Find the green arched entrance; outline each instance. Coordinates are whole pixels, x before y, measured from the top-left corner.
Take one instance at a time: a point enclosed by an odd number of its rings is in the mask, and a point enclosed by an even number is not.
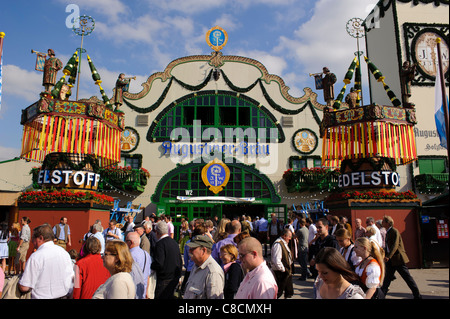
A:
[[[190,163],[186,165],[181,165],[169,172],[160,180],[152,197],[152,202],[157,205],[158,214],[164,213],[171,216],[174,224],[178,228],[183,218],[189,220],[196,218],[209,218],[214,216],[231,218],[243,215],[255,217],[262,214],[266,217],[272,213],[276,213],[280,219],[286,220],[287,212],[286,205],[280,204],[281,200],[269,178],[258,170],[254,166],[241,163],[234,159],[232,163],[225,163],[229,170],[229,180],[224,189],[215,195],[202,180],[202,171],[207,163]]]

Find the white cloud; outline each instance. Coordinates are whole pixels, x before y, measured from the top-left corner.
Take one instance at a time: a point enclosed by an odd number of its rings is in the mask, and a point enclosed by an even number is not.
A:
[[[33,102],[37,100],[41,91],[43,91],[42,80],[43,76],[43,72],[33,71],[29,71],[22,69],[18,66],[9,64],[3,66],[3,95],[6,96],[8,95],[20,97],[24,99],[29,102]]]
[[[283,72],[287,66],[287,63],[283,57],[277,55],[273,55],[267,52],[254,50],[248,51],[237,51],[237,55],[249,57],[258,61],[262,63],[266,68],[270,74],[274,74],[280,76],[284,73]]]

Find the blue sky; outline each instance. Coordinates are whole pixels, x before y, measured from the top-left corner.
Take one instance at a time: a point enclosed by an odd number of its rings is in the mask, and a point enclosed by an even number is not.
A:
[[[211,50],[205,40],[205,33],[217,24],[227,31],[229,38],[228,43],[222,51],[224,55],[237,55],[250,57],[263,63],[270,73],[281,76],[291,89],[289,94],[302,97],[304,87],[314,88],[314,80],[307,74],[320,72],[323,66],[328,66],[338,77],[337,91],[342,87],[342,80],[356,50],[356,40],[348,35],[346,29],[346,22],[355,17],[365,19],[378,0],[163,0],[15,0],[2,3],[0,14],[0,32],[5,32],[3,52],[3,85],[0,115],[0,161],[19,156],[23,128],[20,124],[21,111],[36,101],[42,89],[42,73],[34,70],[36,57],[30,50],[45,52],[51,47],[64,65],[80,45],[81,39],[65,24],[72,11],[65,12],[68,5],[77,4],[81,15],[91,16],[95,19],[96,27],[93,33],[85,38],[83,47],[90,56],[103,80],[103,86],[108,96],[112,96],[112,89],[119,73],[137,77],[130,88],[130,92],[139,92],[144,81],[155,72],[163,71],[172,60],[189,55],[210,54]],[[85,58],[82,65],[79,98],[86,98],[96,94],[100,99],[98,88],[93,82]],[[367,78],[363,67],[363,85],[367,86]],[[364,50],[364,41],[360,41],[361,49]],[[323,102],[319,91],[319,102]],[[365,88],[364,97],[369,94]]]

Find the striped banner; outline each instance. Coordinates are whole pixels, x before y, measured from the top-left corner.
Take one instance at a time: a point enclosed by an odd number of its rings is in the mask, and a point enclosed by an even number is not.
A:
[[[96,119],[81,117],[76,117],[67,118],[58,116],[46,115],[42,115],[25,124],[23,132],[21,158],[37,162],[42,162],[47,154],[57,152],[79,154],[89,154],[99,158],[101,166],[108,166],[120,162],[120,131],[116,128],[110,126]]]
[[[367,122],[344,126],[328,127],[323,137],[322,162],[323,167],[339,168],[342,160],[363,158],[380,157],[385,157],[394,159],[397,165],[401,165],[409,163],[417,159],[417,154],[415,137],[412,125],[404,124],[397,124],[385,122]]]

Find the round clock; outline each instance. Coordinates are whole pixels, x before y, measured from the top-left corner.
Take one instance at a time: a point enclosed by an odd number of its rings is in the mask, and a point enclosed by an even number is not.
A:
[[[443,59],[443,66],[444,74],[448,71],[449,65],[449,47],[444,36],[444,38],[435,32],[429,30],[424,32],[419,33],[414,40],[413,47],[415,52],[414,57],[420,69],[426,76],[431,77],[435,77],[436,75],[438,64],[438,60],[437,47],[436,40],[438,37],[442,39],[441,44],[441,51]]]
[[[228,38],[227,32],[225,30],[218,26],[216,26],[208,31],[206,35],[206,41],[211,48],[216,51],[219,51],[227,44]]]
[[[136,130],[130,127],[126,127],[122,133],[121,134],[121,140],[120,138],[121,144],[121,152],[128,153],[133,151],[137,148],[139,141],[139,136]]]
[[[309,154],[313,152],[314,152],[318,145],[318,139],[316,134],[312,131],[308,129],[301,129],[294,133],[293,140],[293,145],[296,150],[300,153],[305,154]]]

